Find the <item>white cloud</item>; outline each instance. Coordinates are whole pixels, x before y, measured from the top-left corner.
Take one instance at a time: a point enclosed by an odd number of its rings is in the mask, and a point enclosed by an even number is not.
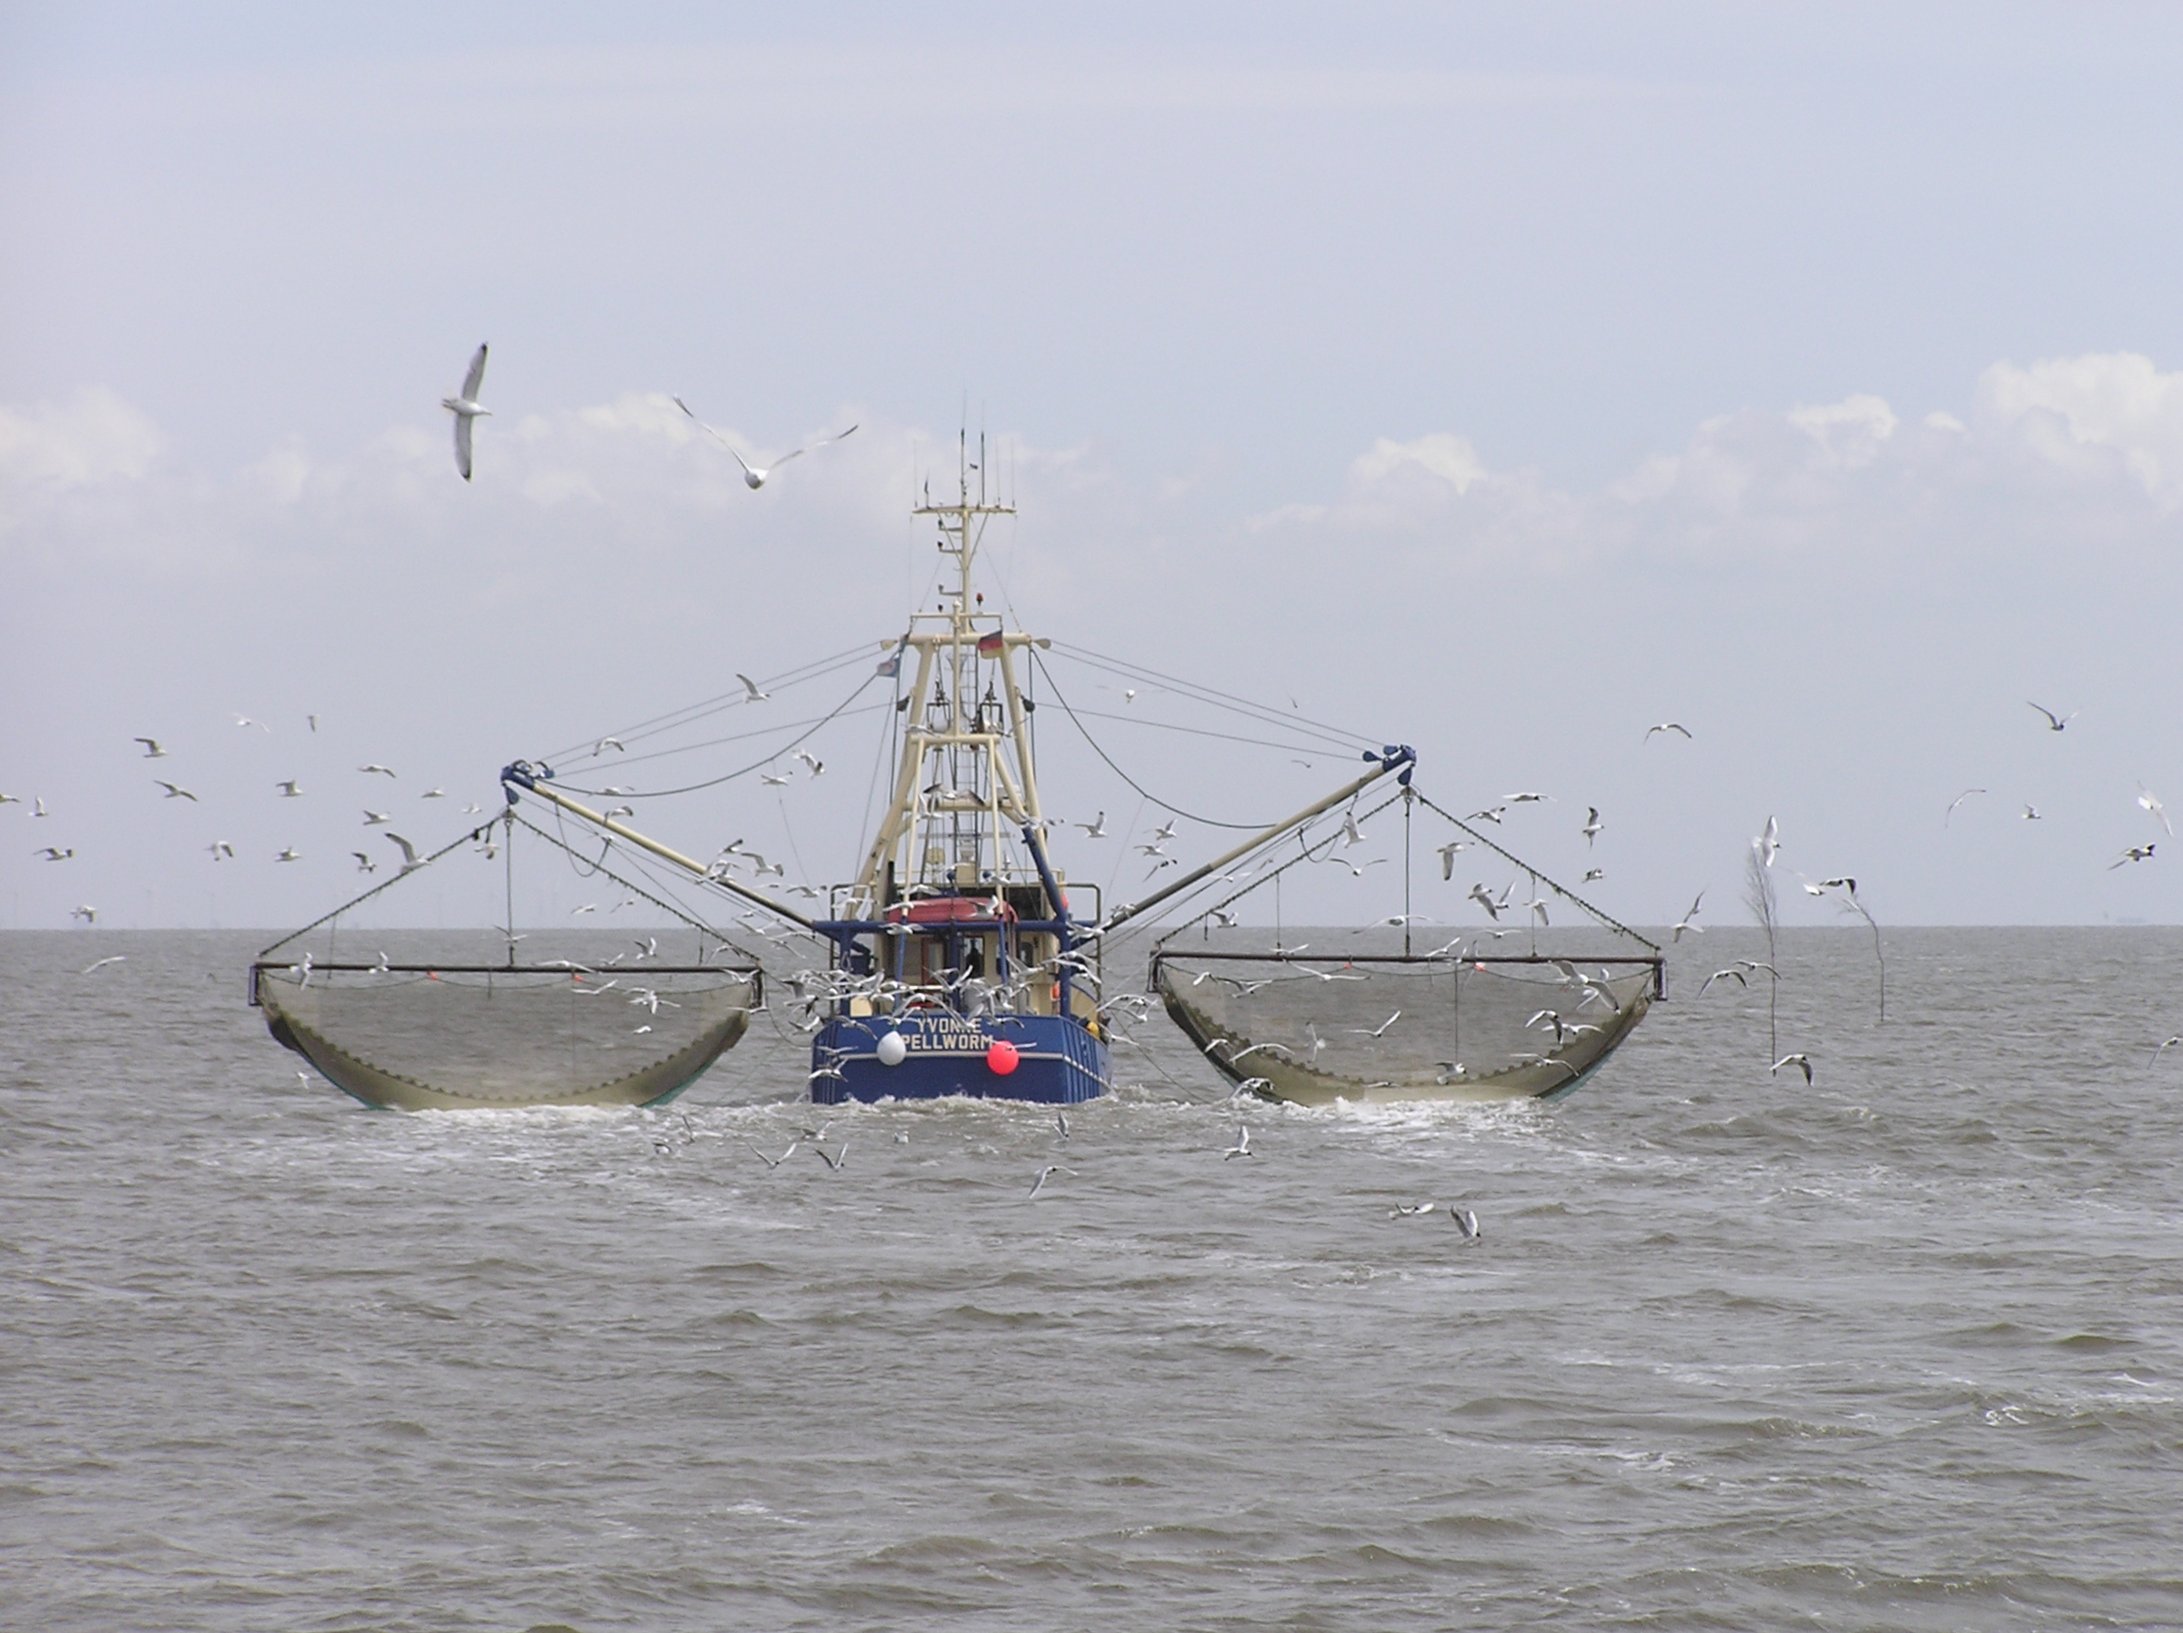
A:
[[[19,521],[26,508],[71,490],[139,480],[149,473],[167,450],[167,439],[150,419],[109,389],[87,386],[61,402],[42,402],[20,409],[0,405],[0,532]]]
[[[1249,520],[1248,530],[1400,544],[1430,539],[1449,570],[1490,558],[1555,573],[1625,555],[1643,558],[1775,557],[1837,566],[1862,554],[1947,554],[1969,540],[1988,550],[2036,516],[2044,525],[2136,515],[2149,545],[2166,512],[2183,503],[2183,374],[2163,374],[2141,355],[2057,359],[2026,370],[1998,363],[1979,379],[1971,423],[1943,411],[1907,423],[1883,397],[1860,393],[1829,403],[1718,415],[1699,424],[1681,449],[1653,456],[1592,492],[1556,488],[1529,470],[1490,468],[1464,437],[1442,431],[1405,442],[1382,439],[1349,463],[1338,500],[1284,505]],[[2109,529],[2104,536],[2128,549],[2133,533]]]
[[[2166,508],[2183,504],[2183,373],[2161,371],[2142,354],[2118,353],[2049,359],[2024,368],[2005,362],[1992,365],[1979,380],[1979,407],[1983,420],[2013,432],[2025,447],[2064,469],[2096,473],[2116,456],[2148,493]]]

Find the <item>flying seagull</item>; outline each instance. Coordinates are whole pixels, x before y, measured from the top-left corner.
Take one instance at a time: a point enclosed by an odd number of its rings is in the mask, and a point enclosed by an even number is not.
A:
[[[745,687],[747,695],[746,701],[753,703],[766,700],[770,697],[770,693],[760,689],[758,685],[746,675],[736,671],[735,678]]]
[[[1672,926],[1671,942],[1679,941],[1682,934],[1687,931],[1694,934],[1703,934],[1703,927],[1694,924],[1706,891],[1701,890],[1683,917]]]
[[[155,739],[148,737],[137,737],[133,740],[145,746],[145,758],[155,758],[166,757],[168,751]]]
[[[2063,731],[2071,720],[2074,720],[2081,711],[2072,711],[2068,716],[2059,716],[2044,706],[2027,700],[2027,704],[2045,717],[2051,730],[2058,732]]]
[[[799,448],[782,455],[767,467],[753,467],[721,433],[697,417],[681,398],[676,397],[672,400],[695,423],[726,447],[741,469],[746,486],[757,491],[784,464],[806,452],[844,439],[859,427],[855,422],[843,431],[823,438],[805,448]]]
[[[166,790],[165,798],[181,798],[196,802],[198,797],[187,789],[163,779],[154,779],[156,784]]]
[[[1807,1055],[1799,1052],[1786,1055],[1769,1067],[1771,1075],[1788,1066],[1793,1066],[1802,1072],[1808,1086],[1813,1082],[1813,1067]]]
[[[1058,1173],[1074,1176],[1076,1171],[1063,1165],[1051,1164],[1043,1167],[1038,1171],[1033,1185],[1027,1195],[1027,1200],[1036,1196],[1052,1176]]]
[[[1692,735],[1687,728],[1678,722],[1668,721],[1650,726],[1645,734],[1645,740],[1658,733],[1675,732],[1690,740]]]
[[[2109,871],[2130,863],[2151,859],[2156,849],[2156,842],[2149,842],[2142,846],[2134,846],[2127,848],[2118,859],[2109,865]]]
[[[442,398],[442,406],[454,415],[454,452],[458,472],[466,482],[472,478],[472,434],[474,418],[491,414],[477,400],[487,360],[488,347],[482,342],[472,357],[458,396]]]
[[[2172,836],[2173,830],[2163,803],[2160,798],[2140,783],[2140,792],[2136,802],[2160,821],[2165,831]]]
[[[1987,793],[1987,789],[1980,787],[1966,788],[1951,802],[1944,814],[1944,828],[1948,825],[1955,809],[1970,797]]]

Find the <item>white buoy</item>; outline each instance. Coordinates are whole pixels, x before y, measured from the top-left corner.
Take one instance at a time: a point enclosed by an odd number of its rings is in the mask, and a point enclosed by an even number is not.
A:
[[[908,1053],[906,1041],[898,1031],[889,1031],[879,1038],[876,1045],[875,1054],[880,1063],[889,1067],[900,1066]]]

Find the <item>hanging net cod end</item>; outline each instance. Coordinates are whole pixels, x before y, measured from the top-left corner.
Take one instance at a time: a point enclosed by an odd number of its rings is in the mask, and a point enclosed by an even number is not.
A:
[[[1280,954],[1161,952],[1154,962],[1153,983],[1169,1014],[1224,1077],[1269,1098],[1310,1106],[1352,1102],[1433,1101],[1479,1102],[1555,1097],[1583,1082],[1642,1019],[1657,989],[1657,961],[1646,958],[1583,961],[1530,956],[1494,958],[1356,957],[1334,965]]]
[[[482,968],[405,965],[257,968],[256,991],[274,1038],[303,1055],[335,1085],[366,1104],[410,1110],[641,1105],[667,1100],[690,1084],[743,1036],[758,992],[756,975],[715,969],[653,966],[643,970],[645,989],[659,999],[654,1010],[593,978],[558,967]]]
[[[511,927],[449,932],[384,928],[356,922],[366,907],[383,919],[386,894],[428,876],[457,889],[462,868],[513,875],[507,844],[536,841],[573,856],[569,845],[510,811],[266,949],[250,968],[250,991],[276,1041],[302,1055],[338,1088],[369,1105],[414,1110],[647,1105],[667,1100],[686,1088],[742,1038],[763,998],[763,975],[755,959],[714,928],[609,862],[611,847],[579,860],[585,877],[618,885],[624,906],[650,905],[669,926],[646,936],[605,928],[518,934]],[[358,960],[358,945],[379,950],[374,962]],[[671,953],[678,941],[689,949],[678,962]]]

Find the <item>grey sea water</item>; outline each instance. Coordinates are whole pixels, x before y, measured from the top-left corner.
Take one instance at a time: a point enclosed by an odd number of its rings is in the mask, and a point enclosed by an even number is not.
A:
[[[1595,1082],[1555,1106],[1247,1112],[1253,1158],[1224,1161],[1239,1118],[1186,1046],[1117,1054],[1125,1090],[1072,1112],[1065,1145],[1048,1109],[972,1103],[830,1110],[838,1172],[806,1153],[765,1165],[813,1121],[802,1039],[763,1026],[672,1109],[653,1112],[378,1114],[297,1073],[241,1000],[249,934],[14,933],[0,938],[0,1625],[42,1629],[1298,1628],[2168,1628],[2183,1626],[2183,1048],[2153,1053],[2183,1022],[2183,931],[1891,931],[1884,1027],[1861,931],[1790,931],[1781,941],[1780,1047],[1810,1052],[1817,1081],[1770,1074],[1764,995],[1701,979],[1755,941],[1719,930],[1675,948],[1674,992]],[[1475,1208],[1483,1241],[1389,1211],[1427,1199]],[[1027,1200],[1038,1168],[1072,1167]]]

